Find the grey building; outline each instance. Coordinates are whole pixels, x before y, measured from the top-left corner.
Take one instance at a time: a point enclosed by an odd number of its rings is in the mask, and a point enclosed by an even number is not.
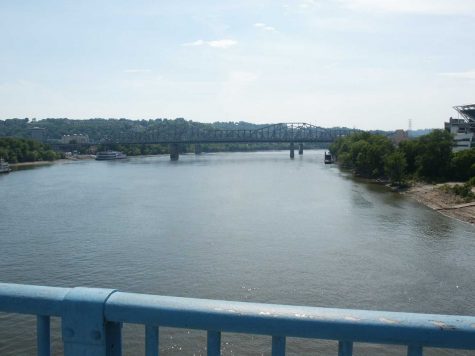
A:
[[[44,142],[47,140],[47,131],[45,128],[35,127],[34,127],[29,129],[30,133],[30,137],[34,140]]]
[[[454,108],[460,115],[460,117],[456,119],[451,117],[448,122],[445,123],[445,129],[454,135],[454,144],[453,151],[458,151],[475,147],[475,104],[469,104],[471,105],[455,106]]]

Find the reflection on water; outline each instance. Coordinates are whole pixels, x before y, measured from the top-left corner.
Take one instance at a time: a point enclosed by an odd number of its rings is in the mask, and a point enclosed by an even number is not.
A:
[[[289,160],[287,151],[278,152],[183,155],[178,162],[170,162],[167,156],[133,158],[119,162],[80,161],[14,172],[0,178],[0,195],[5,203],[0,211],[0,280],[8,282],[68,286],[80,285],[117,288],[122,290],[167,295],[318,306],[455,314],[475,314],[474,279],[475,228],[443,216],[381,186],[352,178],[335,167],[323,164],[323,151],[306,151],[304,156]],[[34,327],[22,317],[0,316],[0,354],[18,354],[14,348],[30,355],[34,347]],[[204,354],[204,333],[179,330],[167,330],[161,333],[162,354]],[[223,338],[224,354],[258,354],[269,351],[270,338],[225,334]],[[295,354],[310,354],[310,349],[325,354],[336,352],[336,343],[290,339],[287,350]],[[143,328],[128,325],[124,330],[127,354],[134,355],[143,349]],[[404,354],[400,347],[384,348],[377,345],[357,345],[355,354]],[[434,351],[428,354],[451,355],[455,352]],[[60,340],[55,338],[55,352],[60,353]]]

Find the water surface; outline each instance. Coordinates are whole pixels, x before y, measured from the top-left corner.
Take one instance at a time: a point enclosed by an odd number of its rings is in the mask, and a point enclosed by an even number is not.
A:
[[[19,171],[0,176],[0,281],[5,282],[60,286],[110,287],[126,291],[178,296],[330,307],[468,315],[475,315],[475,228],[437,213],[404,196],[389,192],[383,187],[354,179],[334,166],[323,164],[323,151],[305,151],[304,156],[290,160],[286,151],[277,152],[182,155],[178,162],[170,162],[167,156],[143,157],[113,162],[80,161]],[[29,318],[2,314],[0,318],[0,355],[30,355],[34,350],[34,324],[28,324]],[[206,349],[204,332],[168,329],[161,333],[161,354],[203,354]],[[224,355],[269,354],[270,338],[223,334]],[[310,350],[317,350],[324,354],[335,354],[336,343],[289,339],[287,348],[290,354],[310,354]],[[126,354],[137,355],[143,348],[143,331],[142,327],[128,326],[124,328]],[[354,354],[405,354],[404,348],[358,345]],[[443,350],[428,353],[436,355],[452,355],[457,353]],[[61,353],[59,336],[55,336],[54,350]],[[458,355],[475,354],[462,351]]]

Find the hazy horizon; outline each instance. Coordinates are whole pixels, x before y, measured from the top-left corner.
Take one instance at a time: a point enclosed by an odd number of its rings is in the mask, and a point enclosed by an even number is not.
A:
[[[144,121],[155,120],[170,120],[183,119],[187,121],[191,121],[195,123],[208,124],[212,124],[233,122],[237,123],[242,122],[254,124],[259,125],[286,123],[298,123],[297,121],[291,122],[292,121],[280,122],[262,122],[255,123],[244,120],[236,121],[217,121],[201,122],[181,117],[177,118],[158,117],[156,118],[138,118],[116,117],[96,117],[76,119],[64,117],[64,118],[57,117],[57,118],[52,117],[42,118],[31,117],[31,118],[14,117],[5,119],[0,117],[0,121],[3,121],[11,119],[20,119],[18,120],[28,119],[30,124],[35,122],[39,122],[43,120],[64,120],[62,119],[83,121],[90,120],[122,120],[122,119],[134,121],[139,121],[146,120]],[[416,128],[412,127],[410,131],[424,131],[428,130],[441,129],[440,127],[432,127]],[[365,130],[366,131],[394,131],[399,129],[381,129],[377,127]],[[326,128],[334,128],[339,127],[351,129],[361,129],[357,127],[339,126],[320,126]],[[314,125],[319,126],[318,122],[316,123],[305,122],[306,124],[310,124]],[[407,131],[409,128],[399,128]]]
[[[78,2],[45,0],[41,2],[4,2],[0,4],[0,118],[52,118],[87,119],[96,117],[141,119],[181,117],[198,122],[243,121],[255,123],[286,122],[306,122],[325,127],[343,126],[364,129],[407,129],[410,118],[413,129],[440,128],[450,116],[457,116],[452,106],[475,102],[475,66],[472,61],[475,49],[470,45],[475,31],[475,2],[468,0],[324,0],[212,2],[177,1],[172,3],[144,1],[102,1],[98,4],[90,0]]]

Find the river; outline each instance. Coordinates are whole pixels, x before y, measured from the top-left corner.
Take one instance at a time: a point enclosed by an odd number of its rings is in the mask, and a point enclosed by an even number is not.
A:
[[[286,151],[181,155],[179,162],[171,162],[167,156],[136,157],[121,161],[79,161],[21,170],[0,176],[0,281],[41,285],[110,287],[125,291],[177,296],[313,306],[466,315],[475,315],[475,227],[443,216],[406,197],[375,184],[356,180],[335,166],[323,164],[323,151],[309,151],[291,161]],[[35,349],[35,325],[30,317],[0,314],[0,355],[30,355]],[[161,333],[161,355],[201,354],[205,352],[205,332],[165,328]],[[223,355],[251,355],[270,354],[270,337],[223,334]],[[336,342],[288,339],[288,354],[304,355],[315,349],[322,354],[336,354]],[[143,327],[126,325],[124,329],[124,348],[127,355],[143,354]],[[404,348],[356,344],[354,355],[403,355]],[[428,355],[474,355],[467,351],[429,350]],[[54,354],[62,353],[57,321],[54,321]]]

